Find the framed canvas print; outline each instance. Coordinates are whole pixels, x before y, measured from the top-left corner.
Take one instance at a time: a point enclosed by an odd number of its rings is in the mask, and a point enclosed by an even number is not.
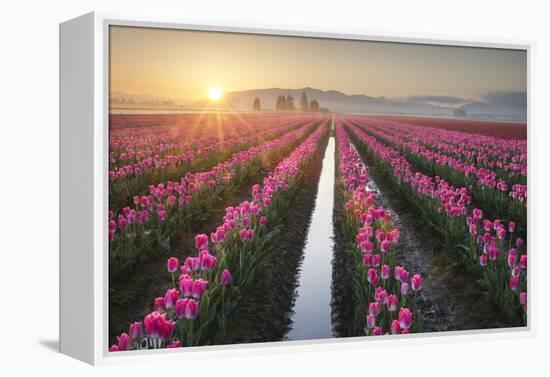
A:
[[[60,351],[92,364],[148,357],[192,355],[196,351],[270,349],[281,346],[354,343],[369,344],[385,338],[397,343],[422,337],[532,332],[529,214],[528,193],[530,44],[487,41],[455,41],[323,30],[260,29],[237,25],[202,25],[90,13],[60,25],[61,210]]]

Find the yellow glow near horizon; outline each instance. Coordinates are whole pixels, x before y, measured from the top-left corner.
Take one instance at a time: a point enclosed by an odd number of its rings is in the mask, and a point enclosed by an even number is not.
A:
[[[217,101],[221,99],[223,95],[223,94],[222,90],[218,87],[211,87],[210,89],[209,87],[208,94],[209,98],[213,101]]]

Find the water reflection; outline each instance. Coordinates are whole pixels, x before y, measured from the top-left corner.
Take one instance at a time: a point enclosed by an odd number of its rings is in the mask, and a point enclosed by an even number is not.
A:
[[[333,337],[331,319],[331,288],[332,268],[331,264],[333,248],[333,224],[332,220],[333,212],[334,185],[335,173],[335,140],[331,136],[325,153],[312,221],[309,228],[304,254],[295,304],[292,328],[286,336],[291,340],[298,340],[328,338]]]

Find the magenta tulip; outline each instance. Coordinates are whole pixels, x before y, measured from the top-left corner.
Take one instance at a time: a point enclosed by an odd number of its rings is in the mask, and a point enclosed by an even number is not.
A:
[[[413,317],[413,313],[407,308],[401,308],[398,315],[398,319],[401,329],[409,329],[412,324]]]
[[[231,283],[231,279],[232,279],[230,272],[228,269],[224,269],[221,275],[220,282],[223,285],[221,286],[226,286]]]
[[[137,339],[141,338],[142,330],[142,323],[140,322],[135,322],[131,324],[129,328],[129,334],[132,339]]]
[[[415,291],[419,291],[422,287],[423,280],[420,274],[416,274],[411,277],[411,288]]]
[[[381,275],[382,279],[388,279],[390,276],[390,267],[387,265],[383,265],[381,268]]]
[[[132,347],[132,339],[128,334],[124,333],[123,333],[119,336],[117,336],[118,349],[119,351],[130,350]]]
[[[174,288],[167,290],[167,291],[164,298],[164,306],[166,310],[170,309],[174,307],[179,296],[179,292],[175,289]]]
[[[509,281],[509,286],[511,290],[516,291],[518,289],[519,285],[519,279],[516,277],[511,277]]]
[[[195,245],[197,249],[201,250],[205,249],[208,245],[208,237],[204,234],[200,234],[196,236],[195,237]]]
[[[196,279],[198,280],[194,280],[192,290],[192,296],[197,299],[200,299],[204,294],[206,290],[208,283],[209,282],[203,279]]]
[[[375,327],[376,323],[376,317],[374,314],[370,313],[366,316],[366,322],[367,328],[371,329],[371,328]]]
[[[177,258],[173,257],[170,257],[167,262],[167,266],[168,272],[173,273],[178,270],[179,265],[179,261]]]

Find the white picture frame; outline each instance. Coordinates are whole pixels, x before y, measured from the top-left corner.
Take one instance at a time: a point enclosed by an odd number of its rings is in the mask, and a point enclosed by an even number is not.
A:
[[[533,89],[532,64],[535,45],[534,41],[498,40],[482,38],[453,38],[411,33],[403,34],[391,34],[358,30],[317,28],[308,26],[262,25],[204,21],[200,22],[154,17],[148,18],[93,12],[60,24],[60,352],[91,364],[106,364],[153,359],[207,358],[214,355],[229,356],[236,354],[259,354],[275,352],[295,352],[296,347],[307,350],[332,348],[341,350],[350,347],[377,347],[407,342],[421,343],[534,336],[535,331],[537,303],[530,299],[536,297],[534,285],[537,251],[531,246],[530,254],[528,290],[529,294],[528,323],[527,328],[465,331],[411,335],[405,338],[380,337],[372,338],[353,338],[202,347],[113,353],[108,353],[108,259],[106,255],[108,248],[107,228],[108,158],[108,55],[109,48],[108,27],[114,25],[261,34],[356,40],[361,40],[476,47],[521,49],[527,51],[528,79],[528,183],[530,202],[528,220],[534,219],[536,195],[533,182],[534,130],[531,94]],[[533,246],[533,235],[531,230],[528,235],[528,243]]]

